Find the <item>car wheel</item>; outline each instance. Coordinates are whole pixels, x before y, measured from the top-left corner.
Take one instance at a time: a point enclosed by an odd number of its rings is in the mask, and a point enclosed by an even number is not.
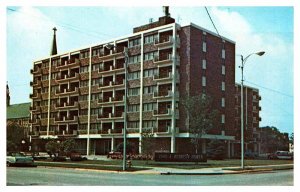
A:
[[[8,167],[10,167],[11,166],[10,162],[7,162],[6,165]]]

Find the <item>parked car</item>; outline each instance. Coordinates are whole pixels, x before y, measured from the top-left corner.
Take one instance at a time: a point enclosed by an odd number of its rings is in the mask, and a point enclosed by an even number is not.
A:
[[[247,159],[255,159],[259,157],[258,153],[248,151],[244,153],[244,158]]]
[[[123,156],[121,152],[112,151],[108,153],[107,158],[116,159],[122,159]]]
[[[58,161],[56,162],[60,161],[58,162],[66,161],[67,160],[66,156],[55,156],[57,157],[53,157],[52,161]]]
[[[292,160],[293,158],[293,154],[288,151],[276,151],[275,153],[271,154],[268,155],[268,159],[283,159]]]
[[[87,160],[87,158],[82,156],[80,153],[76,152],[72,152],[72,154],[71,152],[69,156],[71,161],[78,161]]]
[[[6,159],[6,163],[8,167],[14,165],[33,166],[34,161],[32,157],[28,156],[25,156],[23,153],[19,152],[8,152],[7,155]]]

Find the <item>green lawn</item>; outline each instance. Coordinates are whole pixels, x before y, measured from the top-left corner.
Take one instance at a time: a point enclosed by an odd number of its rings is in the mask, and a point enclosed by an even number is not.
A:
[[[197,163],[175,162],[156,162],[149,159],[148,164],[143,160],[132,160],[132,164],[133,166],[130,170],[132,171],[148,169],[152,167],[164,167],[168,168],[191,169],[207,168],[216,167],[231,167],[240,166],[241,163],[239,159],[231,159],[227,160],[209,160],[205,163],[201,163],[195,164]],[[35,164],[39,166],[53,166],[58,167],[81,168],[93,169],[106,170],[110,170],[117,171],[122,170],[122,160],[110,160],[106,161],[100,160],[89,160],[76,162],[72,161],[60,162],[53,162],[50,160],[46,161],[36,161]],[[244,162],[244,166],[267,165],[290,164],[294,164],[292,160],[250,160],[246,159]]]

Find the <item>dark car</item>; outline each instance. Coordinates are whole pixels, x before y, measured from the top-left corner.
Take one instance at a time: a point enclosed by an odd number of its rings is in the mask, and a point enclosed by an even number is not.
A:
[[[255,159],[259,157],[257,153],[253,152],[250,152],[248,151],[244,153],[244,158],[247,159]]]
[[[80,153],[76,152],[72,152],[72,154],[71,152],[69,156],[71,161],[80,161],[87,160],[87,158],[82,156]]]

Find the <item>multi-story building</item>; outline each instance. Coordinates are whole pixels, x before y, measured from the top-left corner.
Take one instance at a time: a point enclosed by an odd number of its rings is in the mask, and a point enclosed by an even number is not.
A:
[[[253,152],[260,153],[261,143],[259,127],[259,122],[261,121],[261,117],[258,115],[261,110],[261,106],[259,104],[260,99],[261,101],[261,97],[259,94],[259,90],[255,88],[248,86],[244,86],[243,94],[244,102],[244,134],[245,148],[244,146],[245,151],[249,151]],[[241,119],[241,85],[236,83],[235,105],[235,115],[236,113],[235,122],[235,130],[237,130],[235,135],[237,140],[239,144],[236,144],[235,150],[236,148],[240,153],[240,139]]]
[[[203,139],[218,139],[227,140],[228,148],[232,147],[229,141],[234,140],[235,130],[234,124],[235,116],[235,101],[233,95],[235,95],[235,43],[227,39],[194,24],[183,26],[178,25],[167,13],[157,21],[133,29],[133,34],[100,43],[84,48],[56,55],[56,43],[54,38],[52,56],[34,61],[32,70],[33,78],[32,86],[34,91],[30,96],[32,103],[31,107],[33,139],[52,138],[75,138],[78,150],[87,154],[104,154],[115,149],[117,145],[123,141],[125,86],[125,68],[127,63],[127,127],[126,133],[127,140],[136,146],[136,152],[141,152],[140,142],[142,138],[141,133],[145,130],[151,131],[159,144],[158,149],[173,152],[189,152],[191,135],[188,130],[188,122],[183,108],[180,104],[180,99],[186,96],[198,95],[204,93],[212,96],[214,108],[220,112],[216,127],[203,136]]]

